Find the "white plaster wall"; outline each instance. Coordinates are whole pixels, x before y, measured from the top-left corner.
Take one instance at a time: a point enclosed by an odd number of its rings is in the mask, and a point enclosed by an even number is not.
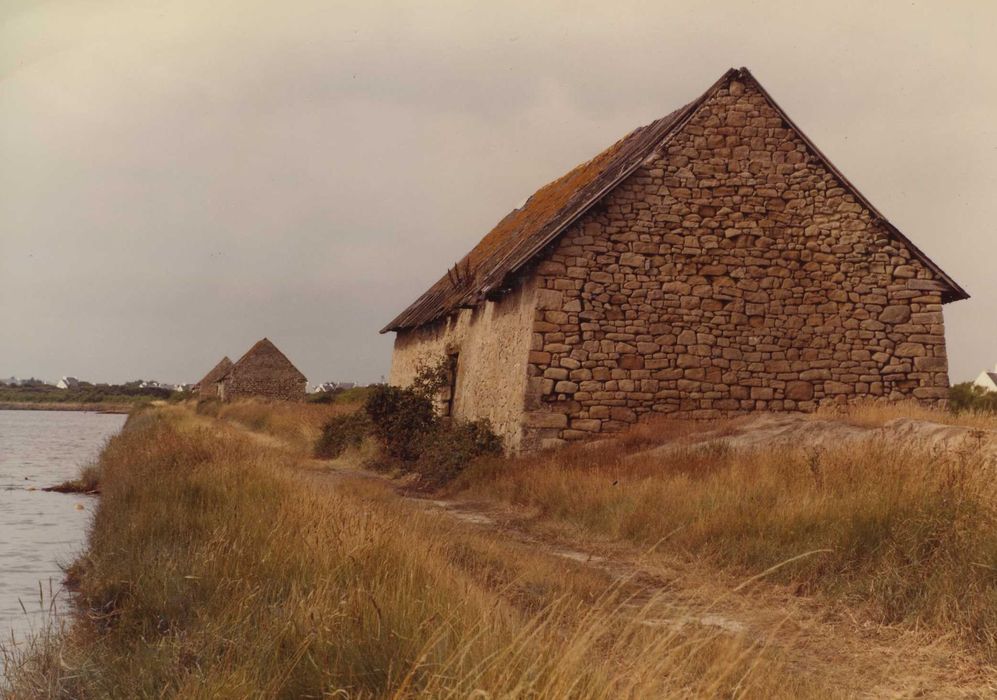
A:
[[[487,418],[496,432],[504,439],[507,449],[514,451],[520,447],[525,399],[528,360],[535,312],[535,284],[532,277],[518,284],[515,290],[496,302],[487,302],[474,309],[463,309],[449,318],[424,327],[399,332],[396,336],[389,381],[392,385],[405,386],[412,381],[421,363],[435,363],[451,349],[459,351],[458,369],[453,414],[455,418],[469,420]]]

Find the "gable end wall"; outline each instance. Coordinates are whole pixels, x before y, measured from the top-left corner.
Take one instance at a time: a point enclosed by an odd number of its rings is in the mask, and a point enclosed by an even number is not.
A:
[[[274,400],[303,400],[306,392],[306,380],[302,378],[295,368],[277,358],[258,357],[243,365],[233,367],[225,378],[217,384],[217,396],[226,402],[243,398],[260,398]]]
[[[944,400],[948,383],[940,282],[857,201],[751,85],[735,81],[712,96],[655,159],[650,160],[552,244],[537,265],[537,308],[529,357],[527,446],[542,446],[619,430],[650,414],[705,418],[753,410],[814,410],[819,404],[868,398]]]

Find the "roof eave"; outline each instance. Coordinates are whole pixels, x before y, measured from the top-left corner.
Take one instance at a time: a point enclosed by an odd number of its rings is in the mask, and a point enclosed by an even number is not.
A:
[[[482,277],[481,290],[505,285],[507,278],[518,271],[566,229],[580,218],[642,165],[650,153],[656,152],[667,139],[681,129],[704,102],[718,89],[741,73],[738,69],[730,68],[712,85],[697,98],[678,110],[673,119],[665,124],[662,133],[650,141],[646,152],[631,163],[589,198],[579,204],[565,216],[558,219],[549,231],[542,231],[535,244],[524,251],[513,250],[493,264],[490,271]],[[435,288],[431,287],[381,330],[381,334],[427,325],[447,316],[467,302],[467,297],[442,309],[431,317],[409,321],[409,317],[416,316],[420,306],[431,298]],[[486,295],[480,294],[472,301],[478,304]],[[643,128],[650,128],[653,124]]]

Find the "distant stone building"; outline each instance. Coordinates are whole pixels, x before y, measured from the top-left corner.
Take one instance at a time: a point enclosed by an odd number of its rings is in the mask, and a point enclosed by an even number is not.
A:
[[[304,398],[307,385],[306,378],[274,344],[264,337],[225,372],[218,381],[218,396],[224,401],[253,397],[275,400],[298,400]]]
[[[194,385],[194,388],[200,398],[219,398],[219,391],[218,382],[232,366],[232,362],[226,355],[221,361],[204,376],[198,383]]]
[[[819,404],[863,398],[945,400],[948,384],[942,305],[969,295],[876,210],[797,127],[746,69],[731,70],[695,101],[630,135],[533,195],[522,207],[510,213],[458,264],[381,331],[396,331],[390,382],[401,386],[411,381],[420,363],[447,357],[454,368],[449,409],[459,418],[489,418],[511,448],[534,448],[616,431],[652,414],[707,418],[755,410],[814,410]]]

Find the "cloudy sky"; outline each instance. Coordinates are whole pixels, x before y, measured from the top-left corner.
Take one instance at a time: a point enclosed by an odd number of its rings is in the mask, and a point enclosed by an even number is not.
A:
[[[697,96],[731,66],[747,65],[805,131],[880,210],[971,293],[974,299],[946,306],[952,379],[965,380],[997,361],[997,247],[992,229],[997,216],[997,3],[989,2],[683,2],[309,2],[301,0],[0,0],[0,375],[195,381],[225,353],[235,359],[262,335],[270,336],[312,380],[376,380],[388,371],[392,338],[376,332],[472,246],[494,223],[540,186],[628,132]]]

